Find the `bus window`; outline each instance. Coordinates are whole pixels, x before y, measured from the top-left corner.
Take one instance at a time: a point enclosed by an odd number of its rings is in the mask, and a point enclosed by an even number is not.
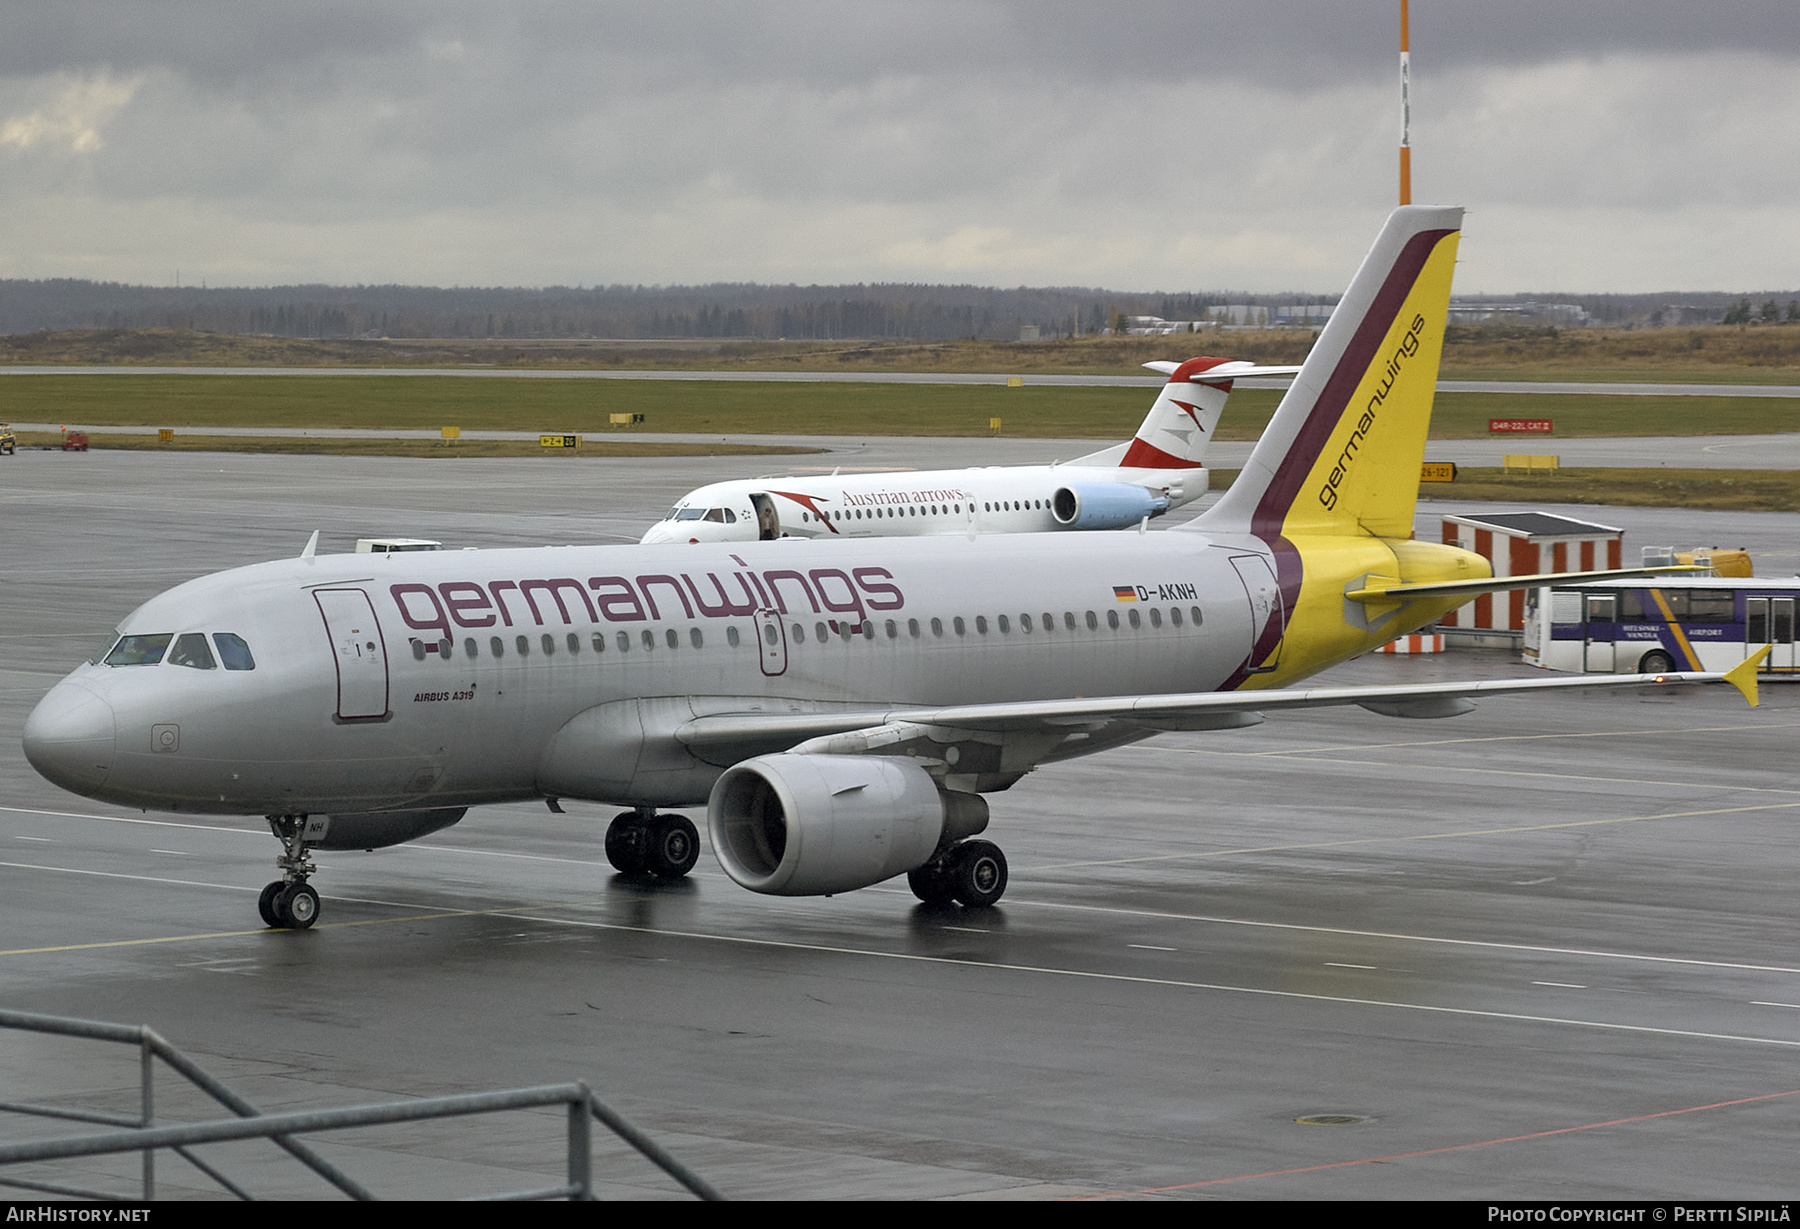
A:
[[[1727,623],[1735,621],[1735,611],[1734,594],[1729,590],[1706,590],[1696,589],[1689,592],[1689,620],[1693,622],[1720,622]]]
[[[1734,596],[1731,590],[1671,589],[1660,591],[1668,606],[1670,614],[1675,622],[1735,622]]]

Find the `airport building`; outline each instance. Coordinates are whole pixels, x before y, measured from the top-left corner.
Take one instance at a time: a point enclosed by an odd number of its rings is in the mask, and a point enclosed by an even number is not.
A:
[[[1471,551],[1489,560],[1497,577],[1621,568],[1624,530],[1545,512],[1523,512],[1480,515],[1446,515],[1442,522],[1442,542]],[[1481,632],[1522,633],[1525,626],[1525,590],[1508,593],[1484,594],[1440,619],[1440,627]]]

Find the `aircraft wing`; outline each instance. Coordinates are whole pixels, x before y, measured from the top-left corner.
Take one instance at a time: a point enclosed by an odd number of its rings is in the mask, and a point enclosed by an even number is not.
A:
[[[1685,672],[1452,682],[1399,686],[1325,687],[1028,701],[921,708],[870,708],[811,713],[728,713],[696,717],[676,729],[677,740],[695,749],[729,746],[792,747],[809,740],[854,733],[868,735],[894,728],[1010,734],[1068,733],[1124,722],[1158,730],[1223,728],[1254,723],[1231,718],[1289,709],[1357,705],[1394,717],[1437,717],[1458,715],[1474,708],[1471,697],[1539,691],[1726,682],[1736,687],[1753,707],[1758,703],[1756,670],[1767,649],[1727,672]],[[873,751],[886,744],[877,741],[859,749]],[[853,753],[858,747],[816,748]]]

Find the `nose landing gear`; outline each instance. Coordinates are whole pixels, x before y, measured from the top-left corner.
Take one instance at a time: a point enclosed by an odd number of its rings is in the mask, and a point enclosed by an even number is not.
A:
[[[266,885],[259,896],[258,909],[262,920],[271,928],[304,929],[314,925],[320,910],[319,896],[306,880],[317,868],[308,855],[308,846],[306,840],[307,816],[271,815],[266,817],[276,838],[282,842],[283,851],[276,861],[284,876]]]

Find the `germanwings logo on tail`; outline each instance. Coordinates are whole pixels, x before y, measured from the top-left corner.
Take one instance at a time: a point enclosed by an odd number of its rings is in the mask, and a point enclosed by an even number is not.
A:
[[[1419,352],[1420,336],[1427,326],[1423,315],[1415,315],[1403,337],[1385,364],[1383,381],[1372,393],[1332,470],[1326,476],[1318,492],[1319,502],[1327,509],[1334,509],[1338,501],[1338,488],[1347,476],[1363,443],[1405,362]]]

